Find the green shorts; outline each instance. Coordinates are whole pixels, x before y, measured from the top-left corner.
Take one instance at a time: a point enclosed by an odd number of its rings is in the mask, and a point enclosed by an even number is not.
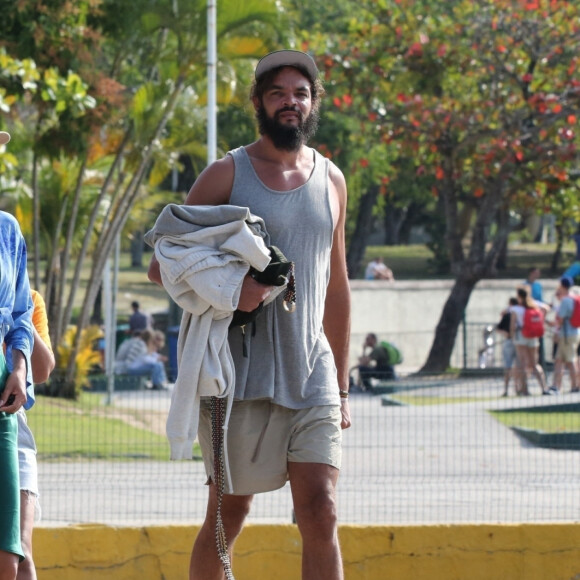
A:
[[[0,502],[0,550],[18,555],[22,561],[24,557],[20,541],[20,500],[19,477],[18,450],[17,444],[18,436],[17,416],[0,411],[0,488],[2,495],[2,502]],[[4,357],[0,352],[0,393],[4,388],[7,373]]]
[[[264,400],[234,401],[228,426],[227,453],[233,491],[229,490],[226,479],[226,493],[245,495],[270,491],[283,487],[288,479],[288,462],[321,463],[340,469],[342,448],[341,406],[328,405],[296,410],[283,407]],[[211,437],[211,414],[209,400],[202,400],[198,437],[208,478],[213,479],[213,451]]]

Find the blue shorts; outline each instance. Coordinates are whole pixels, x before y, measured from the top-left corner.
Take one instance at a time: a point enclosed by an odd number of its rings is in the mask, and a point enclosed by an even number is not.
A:
[[[509,370],[513,366],[516,361],[516,349],[514,343],[511,339],[506,339],[502,346],[502,352],[504,368]]]

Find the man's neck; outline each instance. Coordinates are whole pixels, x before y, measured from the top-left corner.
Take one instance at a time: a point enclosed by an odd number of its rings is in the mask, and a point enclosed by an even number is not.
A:
[[[262,135],[259,139],[250,146],[253,155],[263,160],[287,166],[294,166],[298,164],[299,160],[305,157],[310,157],[309,148],[303,143],[298,150],[289,151],[284,149],[280,149],[275,147],[272,141],[268,136]]]

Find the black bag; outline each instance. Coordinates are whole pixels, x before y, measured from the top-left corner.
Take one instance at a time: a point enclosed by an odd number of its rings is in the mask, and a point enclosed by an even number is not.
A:
[[[280,249],[275,246],[268,246],[271,258],[270,262],[264,271],[260,272],[254,268],[250,268],[249,275],[261,284],[275,286],[282,286],[287,283],[293,266],[292,262],[288,261]],[[250,312],[238,310],[235,311],[229,327],[243,326],[255,320],[264,307],[262,302],[258,307]]]

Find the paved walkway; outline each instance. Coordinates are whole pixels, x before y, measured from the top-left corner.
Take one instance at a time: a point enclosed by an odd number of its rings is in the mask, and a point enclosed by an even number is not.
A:
[[[485,379],[414,389],[407,394],[414,397],[438,397],[443,404],[383,406],[379,396],[356,394],[351,397],[353,427],[344,434],[344,460],[338,493],[340,519],[342,523],[380,524],[487,522],[574,521],[580,520],[580,452],[536,448],[491,416],[487,410],[580,401],[580,396],[569,394],[557,397],[499,398],[502,388],[500,379]],[[206,490],[203,484],[205,477],[201,462],[96,461],[40,462],[40,475],[44,526],[80,522],[101,522],[114,524],[173,523],[201,522],[205,511]],[[287,485],[282,491],[256,496],[250,522],[290,522],[292,515],[290,493]],[[142,412],[167,412],[170,393],[141,392],[116,395],[114,405]]]

